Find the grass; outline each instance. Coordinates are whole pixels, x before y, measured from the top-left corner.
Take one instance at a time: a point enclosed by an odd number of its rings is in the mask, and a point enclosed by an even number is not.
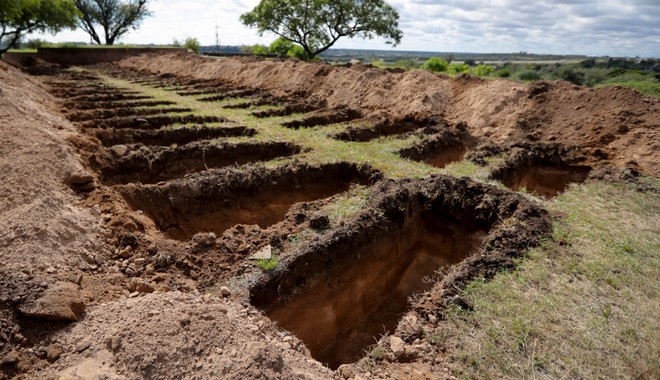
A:
[[[547,204],[550,210],[566,217],[555,220],[554,239],[531,251],[514,272],[499,274],[490,282],[475,281],[464,291],[464,296],[476,306],[473,313],[454,308],[449,311],[447,320],[428,334],[430,342],[448,349],[454,373],[461,378],[549,379],[554,378],[591,379],[660,378],[660,326],[657,319],[660,314],[660,225],[660,205],[657,194],[641,193],[625,185],[593,183],[576,187]]]
[[[273,253],[270,259],[258,259],[255,261],[257,266],[266,272],[267,271],[271,271],[275,269],[279,264],[279,257],[275,254]]]
[[[630,186],[604,183],[575,186],[551,202],[527,195],[560,217],[554,221],[554,237],[518,260],[516,271],[501,273],[489,282],[475,281],[464,290],[464,295],[476,308],[471,313],[453,307],[435,330],[425,332],[427,341],[446,351],[455,375],[467,379],[535,379],[660,378],[660,329],[657,317],[660,313],[660,258],[660,204],[657,194],[639,192]],[[179,96],[170,89],[155,88],[110,78],[103,78],[111,85],[143,92],[159,100],[169,100],[192,109],[194,114],[225,117],[235,124],[257,129],[257,136],[224,139],[228,141],[290,141],[300,145],[305,151],[295,157],[270,161],[262,165],[271,168],[291,163],[295,160],[316,164],[345,161],[371,165],[390,178],[419,178],[435,173],[470,177],[485,183],[491,169],[502,162],[503,157],[491,157],[484,168],[469,162],[453,163],[441,169],[400,157],[397,152],[419,142],[419,137],[385,137],[367,142],[344,142],[328,136],[346,128],[341,124],[296,130],[283,127],[281,123],[303,117],[299,115],[259,119],[249,114],[254,110],[224,109],[223,105],[240,103],[250,99],[234,99],[211,103],[198,101],[205,96]],[[348,192],[335,196],[321,206],[321,211],[327,214],[333,226],[340,225],[360,213],[372,193],[369,187],[353,186]],[[319,232],[303,229],[288,236],[289,249],[280,253],[284,257],[290,252],[307,245]],[[279,266],[279,257],[255,263],[265,272]],[[366,355],[373,361],[384,354],[376,348]],[[657,189],[660,181],[651,180]]]

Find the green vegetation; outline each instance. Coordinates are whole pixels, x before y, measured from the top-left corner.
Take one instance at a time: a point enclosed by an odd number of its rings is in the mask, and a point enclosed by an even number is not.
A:
[[[424,63],[421,67],[421,69],[436,72],[444,72],[448,70],[449,64],[447,61],[441,58],[433,57],[432,57],[425,61]]]
[[[105,45],[113,45],[122,36],[132,29],[136,29],[145,17],[149,16],[151,13],[148,9],[149,0],[112,0],[108,1],[86,0],[74,0],[75,6],[78,10],[79,14],[79,27],[85,31],[98,45],[102,44],[101,37],[97,29],[101,28],[103,32],[104,40]]]
[[[377,36],[385,38],[387,42],[395,46],[401,41],[402,33],[398,26],[399,15],[395,9],[382,0],[262,0],[252,11],[241,15],[241,21],[247,26],[257,29],[260,35],[269,32],[301,46],[305,52],[305,57],[311,60],[331,47],[341,38],[352,38],[357,37],[370,39]]]
[[[448,351],[456,375],[462,378],[609,378],[660,378],[660,352],[657,317],[660,313],[660,285],[652,279],[660,277],[660,210],[657,194],[639,192],[631,185],[591,183],[576,187],[545,205],[562,219],[555,219],[553,240],[530,252],[526,258],[519,260],[518,270],[498,274],[492,281],[474,281],[462,295],[475,306],[473,313],[457,307],[450,309],[447,319],[436,330],[427,332],[430,341]],[[660,184],[657,180],[651,180],[656,187]]]
[[[183,43],[179,41],[176,39],[172,42],[172,46],[177,47],[183,47],[188,49],[192,51],[197,54],[199,54],[201,49],[201,45],[198,39],[193,37],[187,37],[183,42]]]
[[[256,260],[257,266],[263,270],[264,271],[271,271],[275,269],[279,264],[279,260],[278,256],[274,253],[270,259],[260,259]]]
[[[75,26],[76,8],[71,0],[1,0],[0,5],[0,55],[16,45],[24,35],[34,32],[52,32],[54,33],[67,28],[73,29]]]

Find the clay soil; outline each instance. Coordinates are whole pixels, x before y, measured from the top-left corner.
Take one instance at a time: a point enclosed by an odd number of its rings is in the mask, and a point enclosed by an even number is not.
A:
[[[52,66],[31,69],[32,75],[0,62],[0,327],[0,379],[206,379],[210,378],[267,379],[398,378],[451,379],[445,354],[425,337],[450,305],[471,309],[461,298],[461,290],[474,279],[489,279],[552,234],[551,219],[542,202],[517,192],[522,190],[549,199],[576,182],[603,180],[602,172],[660,176],[659,101],[622,88],[583,89],[564,82],[537,82],[527,85],[505,80],[488,81],[467,76],[452,78],[421,71],[388,71],[360,65],[341,67],[291,60],[207,59],[192,55],[146,55],[78,71]],[[330,143],[348,146],[387,139],[416,139],[396,152],[396,159],[436,171],[420,179],[389,175],[378,163],[349,158],[308,162],[310,132],[342,127],[324,136]],[[483,166],[494,156],[503,157],[488,175],[507,187],[499,188],[471,179],[439,174],[442,167],[467,160]],[[369,192],[350,216],[340,219],[327,212],[358,191]],[[267,135],[260,126],[232,119],[238,111],[281,132]],[[172,92],[172,99],[155,98],[153,88]],[[223,110],[211,115],[194,108],[198,104]],[[378,341],[382,352],[371,352]]]

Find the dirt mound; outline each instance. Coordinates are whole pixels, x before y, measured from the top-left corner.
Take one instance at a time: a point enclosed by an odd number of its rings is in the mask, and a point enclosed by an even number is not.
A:
[[[632,90],[616,87],[593,89],[574,86],[566,82],[540,82],[526,85],[506,80],[484,80],[467,76],[452,78],[423,71],[393,72],[365,66],[340,67],[323,64],[310,64],[294,60],[274,61],[247,59],[232,59],[216,60],[187,55],[146,55],[127,59],[119,65],[147,73],[171,74],[183,77],[207,79],[215,78],[238,85],[264,89],[274,95],[313,98],[325,102],[329,108],[348,107],[360,111],[365,117],[385,111],[393,117],[442,115],[451,123],[465,122],[471,135],[488,138],[500,144],[512,139],[545,142],[556,142],[579,146],[589,153],[591,163],[613,164],[621,168],[634,167],[643,172],[656,176],[660,175],[660,164],[655,153],[659,150],[660,100],[644,96]]]
[[[297,338],[280,330],[255,310],[218,297],[172,292],[165,294],[153,294],[108,303],[89,310],[83,321],[53,336],[44,348],[49,352],[58,351],[58,361],[44,372],[31,375],[33,379],[65,378],[70,379],[156,379],[191,378],[206,379],[214,378],[233,379],[325,379],[333,377],[331,372],[305,354],[306,350]]]

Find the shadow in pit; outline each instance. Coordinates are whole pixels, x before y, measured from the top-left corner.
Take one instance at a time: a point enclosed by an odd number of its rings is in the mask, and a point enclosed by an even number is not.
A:
[[[515,191],[523,190],[550,199],[567,190],[571,183],[582,183],[588,178],[592,168],[588,166],[571,164],[575,159],[575,154],[571,149],[553,144],[549,145],[537,144],[526,148],[516,147],[506,162],[491,173],[490,178],[500,181],[509,188]]]
[[[197,175],[160,185],[133,185],[117,186],[118,190],[133,208],[143,211],[166,236],[178,240],[187,240],[201,232],[213,232],[220,235],[226,230],[238,224],[251,224],[266,228],[283,220],[292,205],[299,202],[309,202],[329,197],[348,190],[352,183],[369,184],[380,179],[381,174],[367,167],[360,167],[345,163],[338,163],[319,166],[292,165],[270,170],[261,167],[251,166],[225,170],[204,172]]]
[[[179,178],[192,173],[232,165],[239,165],[259,161],[267,161],[280,157],[291,156],[300,152],[300,147],[292,143],[280,142],[248,143],[227,143],[223,142],[211,143],[207,141],[198,141],[178,147],[138,146],[117,146],[109,149],[110,153],[103,155],[95,155],[90,158],[90,164],[97,171],[101,173],[101,180],[105,185],[123,184],[132,182],[153,183]]]
[[[427,163],[427,164],[438,168],[442,168],[453,162],[461,162],[470,148],[476,145],[475,139],[464,130],[460,129],[446,129],[424,139],[419,143],[410,148],[399,151],[401,157],[413,160]]]
[[[538,236],[549,232],[549,220],[543,211],[535,209],[533,217],[521,222],[514,222],[504,227],[498,222],[519,213],[522,219],[523,209],[536,207],[514,194],[461,179],[438,176],[420,181],[386,183],[374,191],[380,197],[367,205],[367,209],[351,223],[318,240],[277,271],[266,275],[251,289],[251,303],[262,310],[280,326],[292,332],[305,343],[314,358],[333,369],[359,359],[367,348],[375,343],[381,335],[395,332],[400,318],[407,310],[412,296],[436,286],[429,278],[439,281],[436,271],[441,268],[467,260],[482,252],[482,241],[486,245],[499,240],[504,228],[520,227],[513,239],[525,237],[524,248],[538,243]],[[463,282],[467,275],[452,277]],[[475,276],[480,275],[478,269],[473,272]]]
[[[86,134],[92,135],[101,141],[104,146],[109,147],[122,144],[134,144],[139,143],[145,145],[170,146],[173,144],[183,145],[200,140],[207,140],[219,138],[237,137],[246,136],[250,137],[256,135],[256,130],[241,126],[236,127],[218,126],[193,126],[174,129],[143,130],[141,129],[90,129],[84,130]]]

